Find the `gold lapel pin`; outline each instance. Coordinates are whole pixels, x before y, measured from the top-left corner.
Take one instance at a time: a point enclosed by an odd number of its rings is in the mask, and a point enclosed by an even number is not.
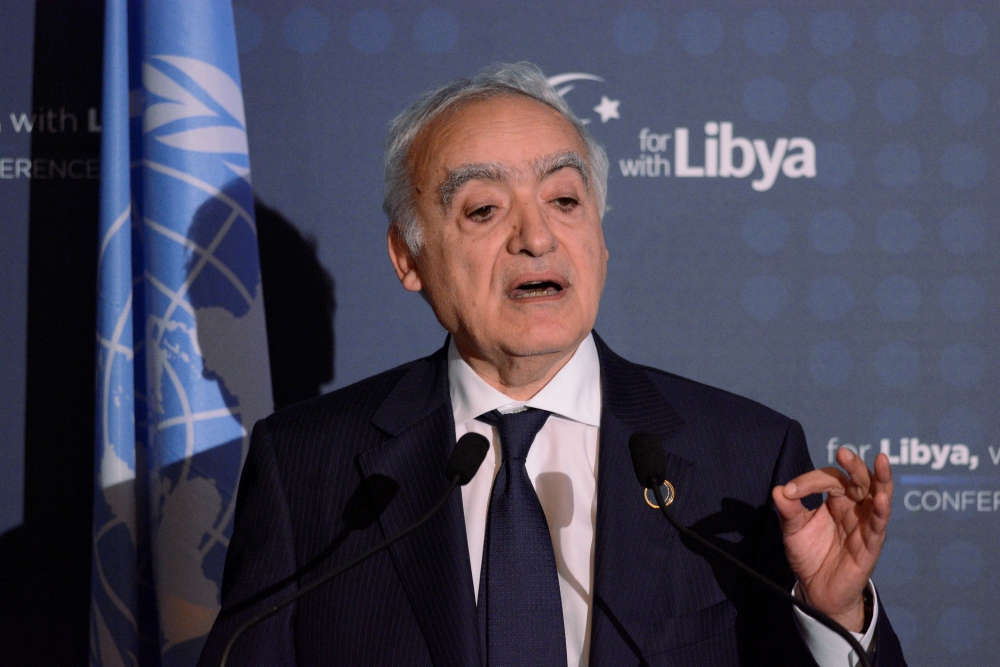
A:
[[[676,496],[675,489],[669,481],[665,480],[664,481],[660,488],[664,498],[665,506],[668,506],[672,503]],[[653,509],[659,509],[653,489],[648,488],[643,490],[645,502]]]

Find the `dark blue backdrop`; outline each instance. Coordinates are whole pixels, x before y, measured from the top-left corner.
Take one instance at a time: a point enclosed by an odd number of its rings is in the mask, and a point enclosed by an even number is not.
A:
[[[987,3],[751,3],[447,2],[433,3],[238,3],[236,13],[255,187],[259,197],[316,240],[321,261],[336,281],[336,374],[334,388],[435,349],[444,337],[424,301],[400,288],[386,256],[380,155],[387,122],[417,94],[497,60],[533,60],[550,76],[573,73],[597,76],[570,80],[566,98],[607,148],[612,166],[606,235],[612,258],[598,328],[614,348],[628,357],[753,397],[803,421],[816,465],[826,465],[836,444],[859,446],[870,465],[884,438],[894,458],[906,444],[908,464],[895,466],[897,485],[891,534],[875,579],[913,665],[942,664],[953,652],[966,665],[995,664],[1000,613],[995,608],[1000,512],[997,307],[997,62],[1000,10]],[[804,156],[766,185],[759,162],[747,177],[682,177],[676,148],[687,128],[689,168],[704,167],[707,122],[731,123],[732,136],[762,141],[765,160],[773,160],[779,138],[791,139],[787,152]],[[808,144],[815,147],[815,177],[809,176]],[[733,167],[742,167],[742,149],[734,148]]]

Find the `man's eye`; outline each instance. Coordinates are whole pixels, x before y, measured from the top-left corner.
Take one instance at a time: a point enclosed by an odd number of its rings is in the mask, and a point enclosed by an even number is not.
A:
[[[579,203],[577,199],[572,197],[561,197],[553,200],[557,207],[564,211],[569,211],[576,207]]]
[[[497,207],[493,205],[484,205],[474,209],[467,214],[468,217],[474,220],[481,221],[487,221],[493,214]]]

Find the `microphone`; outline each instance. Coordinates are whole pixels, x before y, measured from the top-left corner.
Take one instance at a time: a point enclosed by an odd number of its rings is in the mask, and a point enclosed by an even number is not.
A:
[[[219,667],[225,667],[230,653],[235,643],[247,630],[277,613],[301,597],[335,578],[411,533],[424,524],[440,510],[456,487],[465,485],[475,476],[489,449],[490,443],[483,435],[471,432],[464,435],[458,440],[446,466],[445,473],[450,482],[445,492],[434,506],[416,522],[396,535],[379,543],[372,548],[337,568],[321,576],[260,612],[245,622],[235,631],[226,644],[220,660]]]
[[[446,466],[445,473],[446,477],[451,480],[459,486],[464,486],[470,482],[477,472],[489,450],[490,442],[485,436],[472,432],[465,434],[458,440]]]
[[[653,491],[662,514],[677,531],[710,551],[780,598],[799,608],[803,612],[839,635],[848,643],[857,655],[862,667],[872,667],[868,655],[854,636],[844,627],[822,612],[796,597],[777,584],[689,528],[679,523],[667,509],[661,486],[666,477],[666,458],[658,435],[640,432],[632,435],[629,439],[629,447],[635,473],[642,487]]]
[[[324,549],[290,575],[239,601],[230,605],[219,613],[216,621],[221,621],[236,615],[284,589],[290,584],[302,580],[304,576],[318,567],[343,544],[352,532],[366,529],[375,523],[395,497],[399,487],[395,481],[382,475],[375,474],[364,479],[346,502],[342,516],[344,527]]]

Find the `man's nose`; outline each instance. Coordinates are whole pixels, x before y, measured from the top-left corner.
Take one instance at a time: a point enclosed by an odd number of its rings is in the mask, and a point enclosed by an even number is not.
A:
[[[516,210],[515,221],[515,228],[512,232],[508,247],[509,253],[514,254],[525,253],[533,257],[539,257],[553,251],[557,246],[558,242],[550,227],[550,223],[546,218],[541,204],[529,201],[520,204]]]

